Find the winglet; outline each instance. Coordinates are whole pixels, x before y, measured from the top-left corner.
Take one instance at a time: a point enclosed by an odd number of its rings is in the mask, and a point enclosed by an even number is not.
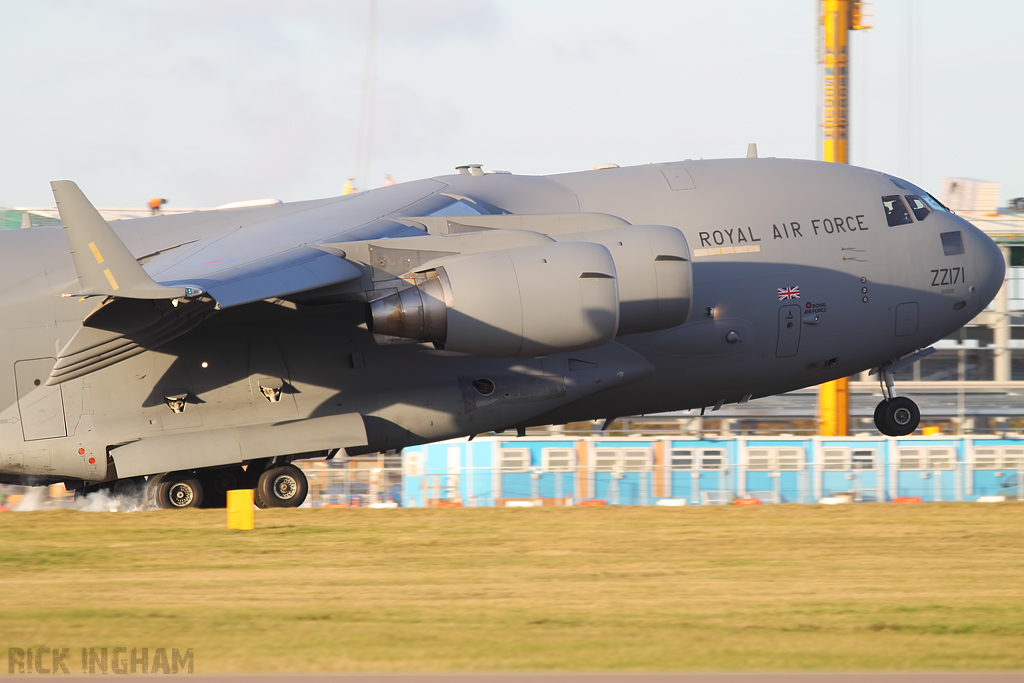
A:
[[[74,182],[65,180],[50,182],[78,276],[82,294],[138,299],[172,299],[194,296],[201,293],[199,289],[184,287],[168,287],[157,283],[149,276]]]

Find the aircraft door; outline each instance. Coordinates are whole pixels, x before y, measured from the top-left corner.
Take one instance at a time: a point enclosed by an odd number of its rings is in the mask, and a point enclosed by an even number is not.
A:
[[[45,383],[56,362],[55,358],[44,358],[15,362],[16,387],[24,437],[26,441],[67,436],[61,385],[47,387]]]
[[[779,325],[777,349],[776,357],[790,357],[797,354],[799,346],[801,330],[801,307],[797,304],[781,306],[779,312]]]
[[[896,308],[896,319],[895,336],[911,336],[917,333],[919,325],[919,308],[918,303],[914,302],[900,303]]]

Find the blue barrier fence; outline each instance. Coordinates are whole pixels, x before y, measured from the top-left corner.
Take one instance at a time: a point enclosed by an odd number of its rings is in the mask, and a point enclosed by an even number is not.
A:
[[[693,505],[726,504],[737,498],[757,498],[763,503],[871,502],[883,502],[901,498],[919,498],[923,501],[967,501],[1024,498],[1024,439],[938,436],[897,438],[789,438],[781,437],[710,439],[654,438],[601,439],[532,438],[510,439],[496,437],[436,443],[405,449],[402,456],[403,478],[402,505],[427,506],[445,502],[467,506],[544,505],[576,504],[585,500],[598,500],[610,505],[682,504]]]

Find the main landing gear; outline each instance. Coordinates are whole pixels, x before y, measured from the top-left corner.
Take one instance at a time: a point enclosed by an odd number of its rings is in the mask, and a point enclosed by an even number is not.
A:
[[[301,469],[291,464],[273,465],[265,461],[252,462],[245,470],[240,466],[173,472],[150,476],[146,484],[146,500],[150,507],[163,509],[206,508],[222,508],[226,506],[227,490],[252,488],[254,503],[261,508],[299,507],[304,502],[308,492],[308,482]]]
[[[881,368],[880,373],[880,382],[882,386],[884,398],[877,406],[874,412],[874,420],[876,427],[882,434],[893,437],[906,436],[914,432],[917,428],[920,421],[920,411],[915,402],[908,398],[896,396],[892,374],[887,368]]]
[[[254,502],[258,508],[281,508],[298,507],[302,505],[308,493],[308,482],[302,471],[294,465],[288,464],[266,467],[254,462],[247,471],[248,481],[253,484],[254,494]]]

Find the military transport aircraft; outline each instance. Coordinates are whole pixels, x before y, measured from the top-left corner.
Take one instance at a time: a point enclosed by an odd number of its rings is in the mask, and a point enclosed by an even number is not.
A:
[[[719,408],[876,368],[886,392],[874,415],[877,428],[888,436],[912,433],[920,417],[915,403],[895,394],[891,373],[975,317],[996,294],[1005,277],[1002,253],[987,236],[908,181],[859,167],[797,160],[747,158],[677,162],[531,178],[464,165],[454,174],[331,198],[106,223],[73,181],[52,182],[63,226],[0,232],[0,365],[9,369],[0,382],[0,481],[34,484],[61,482],[77,490],[145,488],[161,508],[223,505],[226,489],[253,487],[259,506],[288,507],[303,503],[308,484],[293,459],[373,452],[485,432],[682,409]]]

